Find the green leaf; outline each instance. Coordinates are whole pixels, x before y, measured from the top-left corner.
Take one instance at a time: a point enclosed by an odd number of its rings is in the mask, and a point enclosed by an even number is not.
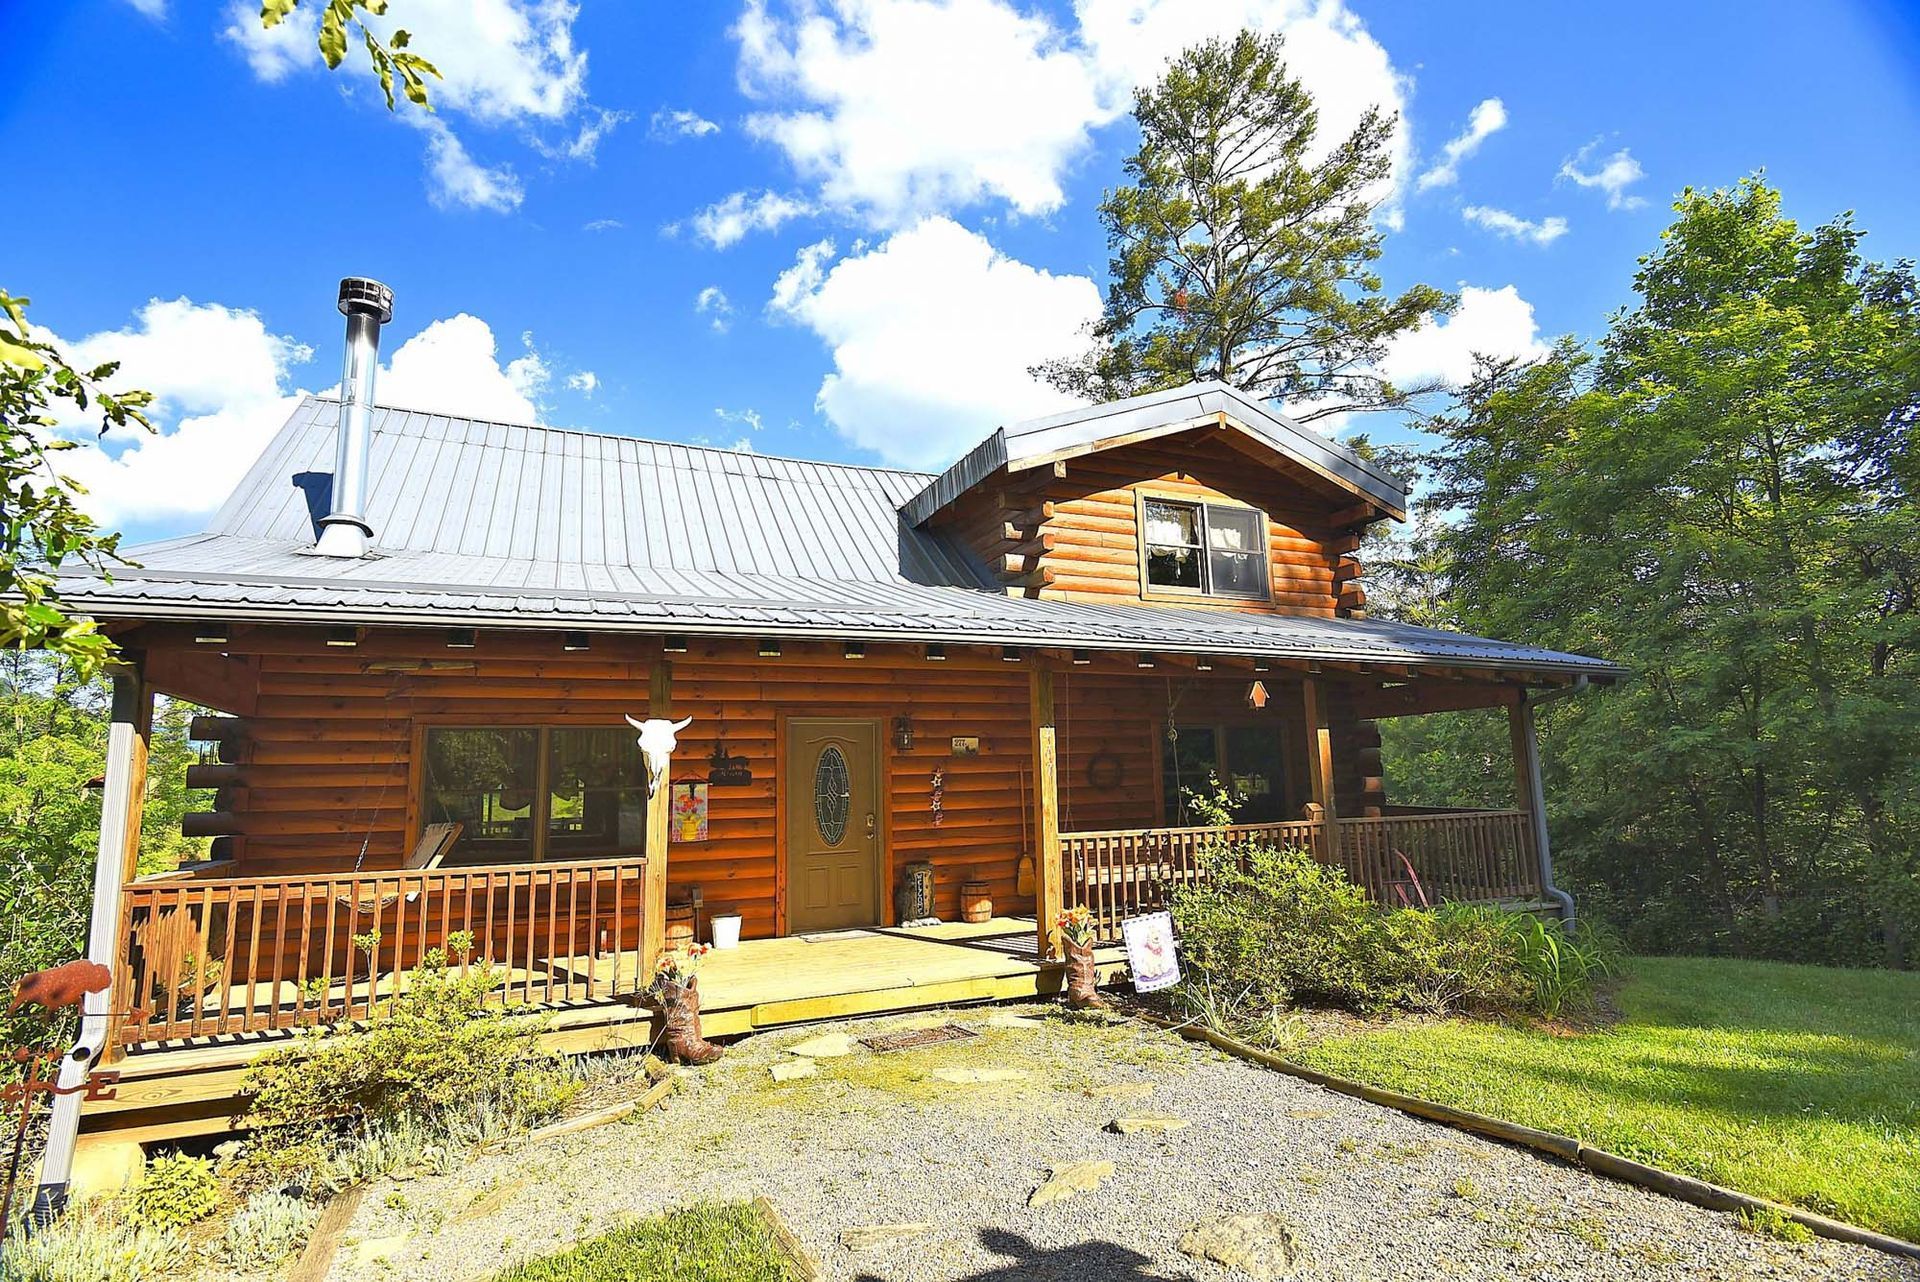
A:
[[[263,0],[260,16],[263,27],[270,29],[276,26],[293,12],[300,0]]]
[[[5,333],[0,333],[0,362],[31,370],[45,370],[46,362],[35,350],[16,341]]]
[[[337,69],[345,58],[347,43],[346,19],[351,10],[343,0],[333,0],[323,12],[318,37],[318,46],[329,69]]]

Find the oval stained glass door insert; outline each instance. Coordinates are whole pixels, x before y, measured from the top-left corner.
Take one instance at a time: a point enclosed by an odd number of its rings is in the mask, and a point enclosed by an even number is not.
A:
[[[817,829],[821,838],[829,845],[838,845],[844,837],[850,810],[850,774],[846,760],[838,746],[829,744],[821,754],[816,767],[814,804]]]

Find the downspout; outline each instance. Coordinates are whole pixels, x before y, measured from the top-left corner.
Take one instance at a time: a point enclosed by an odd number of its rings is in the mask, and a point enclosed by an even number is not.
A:
[[[1526,771],[1530,791],[1529,808],[1534,831],[1542,893],[1560,907],[1562,928],[1571,930],[1575,920],[1575,906],[1571,894],[1555,884],[1534,714],[1535,707],[1583,692],[1591,684],[1587,675],[1581,675],[1570,685],[1536,695],[1524,691],[1517,709],[1522,720]]]
[[[127,853],[137,834],[132,832],[135,746],[145,721],[143,679],[136,673],[115,671],[112,681],[112,704],[101,820],[86,957],[115,973],[115,980],[105,991],[85,994],[79,1036],[60,1061],[39,1183],[28,1218],[32,1227],[46,1227],[66,1210],[82,1102],[87,1078],[107,1050],[113,1022],[112,1010],[119,984],[120,924],[123,885],[128,874]]]

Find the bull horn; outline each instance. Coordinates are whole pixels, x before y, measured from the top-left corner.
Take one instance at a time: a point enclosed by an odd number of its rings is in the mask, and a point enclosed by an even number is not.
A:
[[[626,715],[624,718],[630,726],[639,731],[645,731],[645,723],[634,718],[630,715]]]
[[[691,724],[693,718],[690,716],[672,724],[671,730],[676,734],[685,729]]]

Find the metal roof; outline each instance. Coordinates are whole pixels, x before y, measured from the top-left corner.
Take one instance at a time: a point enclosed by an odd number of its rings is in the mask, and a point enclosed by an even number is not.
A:
[[[1474,666],[1611,675],[1619,669],[1600,660],[1380,620],[1313,618],[1015,598],[1005,594],[966,551],[940,534],[910,527],[898,509],[933,479],[925,474],[790,460],[754,454],[385,409],[375,413],[369,507],[377,555],[349,560],[313,554],[314,521],[327,511],[336,405],[313,397],[303,402],[203,533],[128,549],[139,566],[107,577],[81,568],[61,574],[61,593],[95,617],[461,625],[997,643]]]
[[[1215,421],[1223,414],[1259,442],[1398,517],[1405,517],[1407,496],[1404,485],[1374,463],[1223,382],[1206,381],[1003,426],[916,494],[901,510],[910,524],[919,526],[999,470],[1019,471],[1106,448],[1106,442],[1158,429],[1174,431]]]

